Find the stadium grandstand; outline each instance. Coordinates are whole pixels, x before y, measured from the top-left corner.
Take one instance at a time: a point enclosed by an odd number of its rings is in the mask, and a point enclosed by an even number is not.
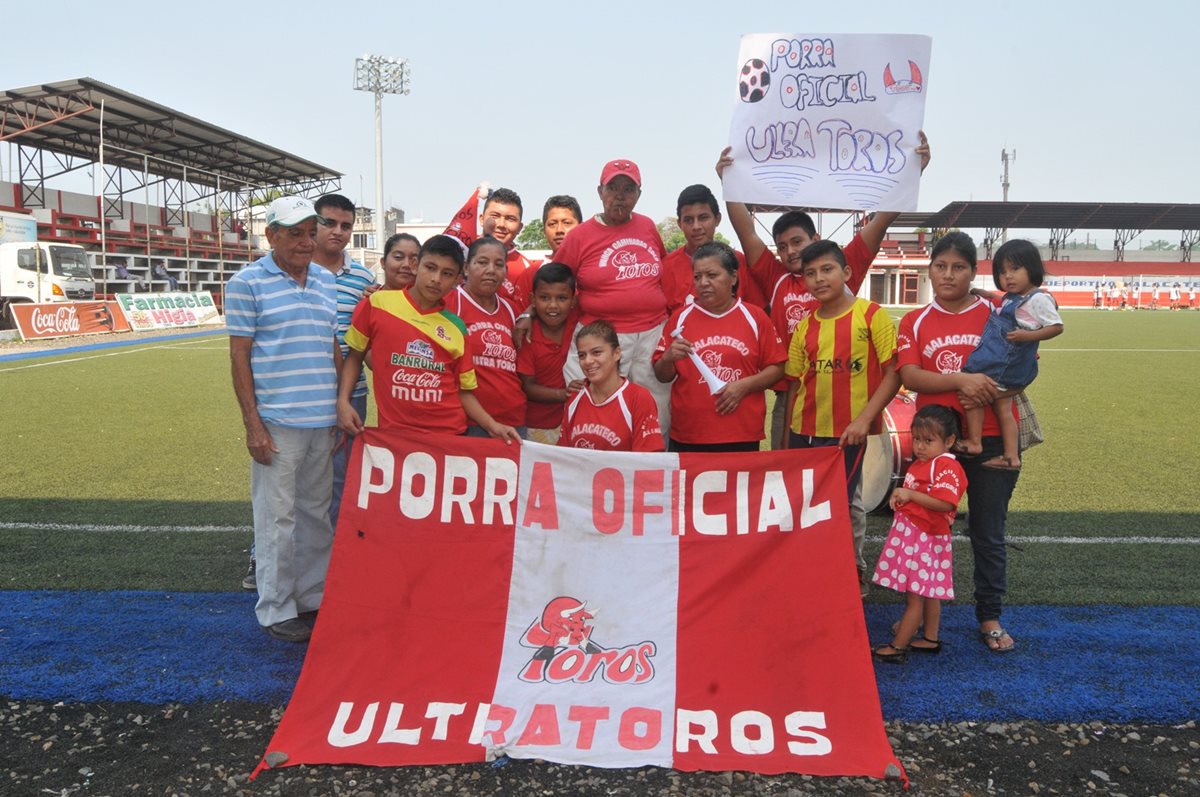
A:
[[[282,192],[313,197],[340,188],[341,173],[88,77],[0,91],[0,140],[14,147],[18,161],[14,180],[0,182],[0,210],[31,215],[36,219],[38,240],[82,245],[90,254],[97,294],[108,295],[146,290],[167,290],[173,281],[184,290],[210,290],[218,303],[225,280],[244,264],[261,256],[264,243],[252,231],[253,207]],[[53,189],[46,182],[85,171],[94,173],[100,184],[97,195]],[[151,190],[161,202],[151,205]]]

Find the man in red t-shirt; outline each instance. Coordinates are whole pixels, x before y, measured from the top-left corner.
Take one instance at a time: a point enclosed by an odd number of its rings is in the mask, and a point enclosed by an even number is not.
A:
[[[650,359],[660,337],[667,314],[661,274],[665,249],[656,225],[649,218],[633,212],[641,193],[640,169],[631,161],[618,158],[603,167],[597,191],[603,206],[603,212],[571,230],[555,254],[555,260],[571,268],[576,277],[582,324],[601,319],[609,322],[617,332],[623,355],[619,370],[630,380],[648,389],[654,396],[664,434],[669,427],[670,386],[656,380]],[[563,373],[567,382],[584,377],[576,359],[569,356]]]
[[[707,186],[698,184],[684,188],[677,200],[677,218],[679,227],[685,238],[685,245],[669,253],[663,260],[663,287],[667,300],[669,314],[689,301],[693,293],[693,269],[692,258],[698,247],[716,240],[716,230],[722,219],[717,199]],[[765,297],[749,273],[743,253],[734,250],[739,264],[737,296],[747,303],[765,310],[767,306]]]
[[[495,237],[507,248],[507,278],[499,290],[499,296],[519,305],[515,300],[517,293],[516,286],[520,278],[531,266],[530,261],[515,247],[515,240],[523,228],[523,207],[519,195],[513,190],[506,188],[497,188],[489,193],[480,215],[480,225],[483,235]],[[518,313],[524,306],[517,306]]]

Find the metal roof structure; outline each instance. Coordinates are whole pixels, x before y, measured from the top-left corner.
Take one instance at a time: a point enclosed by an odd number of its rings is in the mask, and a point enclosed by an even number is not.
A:
[[[1200,204],[1142,203],[1032,202],[988,202],[960,201],[950,203],[940,210],[925,216],[924,224],[916,225],[944,229],[952,227],[978,228],[1100,230],[1200,230]]]
[[[121,179],[112,180],[121,170],[209,188],[213,191],[260,193],[273,188],[290,193],[317,193],[338,186],[342,173],[93,79],[81,78],[0,92],[0,140],[18,143],[23,192],[30,206],[37,207],[44,180],[102,160],[106,170],[105,197],[127,194]],[[45,163],[45,154],[50,155],[55,165]],[[131,191],[147,184],[137,180]]]
[[[935,233],[957,227],[986,230],[982,247],[990,254],[991,247],[1003,231],[1011,229],[1047,229],[1051,232],[1049,244],[1053,259],[1069,236],[1078,230],[1114,230],[1114,250],[1121,256],[1126,243],[1147,230],[1180,231],[1183,260],[1189,260],[1193,246],[1200,241],[1200,204],[1158,203],[1128,203],[959,201],[950,203],[936,212],[902,212],[892,226],[900,228],[925,228]],[[782,212],[794,209],[772,206],[750,205],[753,212]]]

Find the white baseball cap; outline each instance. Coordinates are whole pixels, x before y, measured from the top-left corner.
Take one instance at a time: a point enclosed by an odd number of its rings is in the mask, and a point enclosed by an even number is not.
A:
[[[273,200],[268,207],[266,218],[267,226],[293,227],[311,218],[319,218],[312,201],[304,197],[292,196],[285,196]]]

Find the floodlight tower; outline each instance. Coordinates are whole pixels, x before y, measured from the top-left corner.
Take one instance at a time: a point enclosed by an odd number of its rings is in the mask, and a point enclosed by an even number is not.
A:
[[[1001,180],[1002,190],[1002,202],[1008,202],[1008,190],[1010,186],[1009,177],[1009,167],[1010,163],[1015,163],[1016,157],[1016,153],[1015,148],[1011,154],[1005,149],[1002,149],[1001,159],[1003,167],[1003,172]],[[1002,243],[1007,241],[1007,227],[1002,230]]]
[[[385,239],[385,218],[382,167],[382,94],[408,95],[410,73],[408,60],[376,55],[365,55],[355,61],[354,89],[373,93],[375,101],[375,154],[376,176],[376,248],[382,251]]]

